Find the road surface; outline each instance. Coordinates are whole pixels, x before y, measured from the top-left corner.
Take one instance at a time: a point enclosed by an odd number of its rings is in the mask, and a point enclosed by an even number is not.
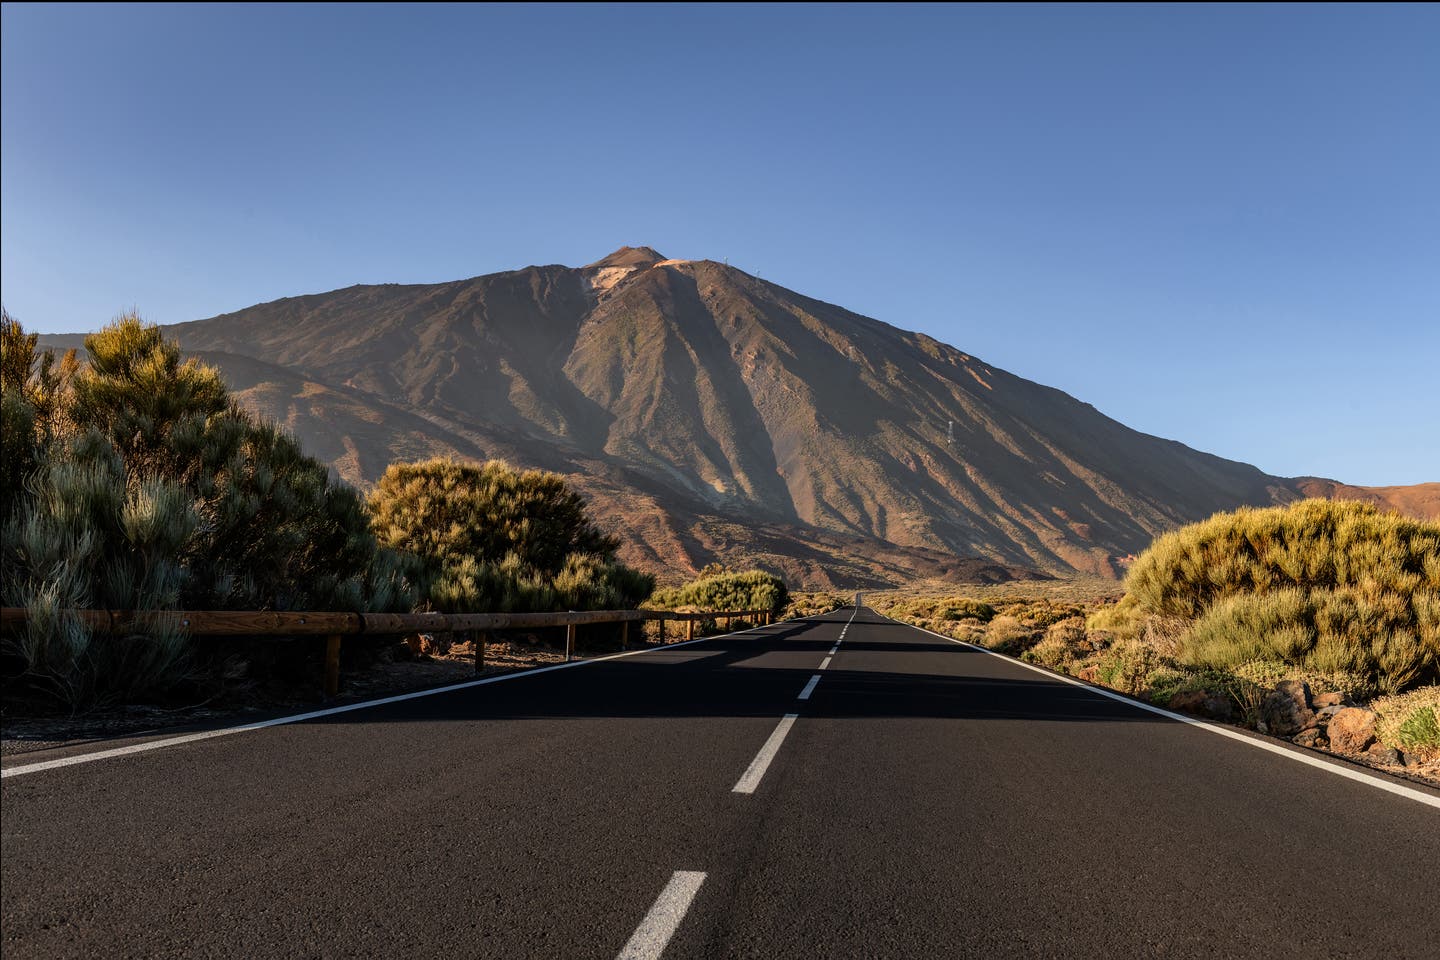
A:
[[[3,947],[6,960],[36,957],[781,957],[1440,957],[1440,814],[1435,791],[1385,792],[1383,774],[1354,781],[1191,724],[1181,723],[876,615],[848,609],[824,617],[159,749],[27,773],[8,763],[3,784]]]

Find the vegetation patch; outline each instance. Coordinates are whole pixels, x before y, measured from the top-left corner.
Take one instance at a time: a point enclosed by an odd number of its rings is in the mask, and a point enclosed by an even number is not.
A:
[[[677,587],[665,588],[654,592],[645,603],[647,608],[665,610],[719,611],[763,610],[779,616],[789,603],[789,594],[785,583],[779,576],[762,570],[731,571],[718,567],[711,567],[703,571],[700,577]]]
[[[431,607],[442,612],[539,611],[634,608],[654,589],[654,577],[621,565],[615,556],[619,541],[599,530],[588,517],[585,503],[557,473],[515,470],[499,460],[477,465],[439,459],[422,462],[390,464],[368,501],[379,542],[418,559],[424,593]]]
[[[1377,715],[1376,734],[1381,743],[1431,761],[1440,760],[1440,684],[1414,689],[1409,693],[1377,699],[1371,706]]]

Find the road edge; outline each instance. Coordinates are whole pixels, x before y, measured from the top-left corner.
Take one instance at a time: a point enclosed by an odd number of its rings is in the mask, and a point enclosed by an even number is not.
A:
[[[1165,709],[1106,688],[1085,682],[969,642],[960,640],[896,619],[871,608],[865,608],[885,620],[1000,659],[1049,678],[1169,719],[1320,769],[1341,777],[1369,785],[1440,810],[1440,793],[1429,793],[1429,789],[1390,780],[1382,773],[1357,769],[1335,760],[1322,758],[1288,745],[1284,746],[1237,730]]]

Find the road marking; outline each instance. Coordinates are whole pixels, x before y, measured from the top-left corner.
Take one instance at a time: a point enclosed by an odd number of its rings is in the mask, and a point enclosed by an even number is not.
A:
[[[820,674],[815,674],[809,681],[806,686],[797,699],[802,700],[808,700],[821,678]]]
[[[752,794],[758,786],[769,766],[798,716],[792,713],[784,716],[732,790],[737,793]]]
[[[726,634],[673,643],[651,649],[631,651],[548,666],[387,697],[234,726],[173,737],[44,761],[0,768],[0,779],[140,753],[240,733],[278,726],[472,688],[484,685],[633,656],[662,652],[688,645],[708,642],[752,632],[761,628],[751,628]],[[799,617],[795,620],[805,620],[811,618]]]
[[[1302,752],[1297,748],[1289,749],[1237,731],[1129,698],[1121,694],[1046,670],[977,645],[969,643],[887,617],[894,622],[968,648],[993,656],[1047,677],[1142,710],[1184,723],[1196,728],[1320,769],[1339,776],[1375,787],[1440,809],[1440,798],[1429,793]]]
[[[828,656],[832,656],[836,654],[838,650],[839,643],[837,642],[828,652]]]
[[[617,960],[658,960],[681,923],[707,875],[700,871],[676,871],[630,939],[618,955]]]
[[[832,657],[827,656],[818,669],[823,671],[827,668],[831,661]]]

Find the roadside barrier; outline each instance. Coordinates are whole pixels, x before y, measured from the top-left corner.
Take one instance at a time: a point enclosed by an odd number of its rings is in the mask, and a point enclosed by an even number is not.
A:
[[[575,655],[578,626],[621,623],[621,649],[628,649],[631,622],[658,621],[660,643],[666,643],[665,625],[668,620],[686,623],[686,640],[694,640],[695,623],[709,620],[724,621],[727,633],[735,619],[748,619],[762,626],[773,622],[770,610],[703,612],[682,612],[639,609],[545,613],[480,613],[458,614],[426,613],[397,614],[385,613],[304,612],[67,610],[96,632],[119,633],[156,624],[175,624],[194,636],[324,636],[326,640],[323,692],[327,698],[338,694],[341,643],[344,636],[456,633],[470,635],[475,652],[475,671],[483,672],[485,639],[489,631],[562,626],[566,627],[565,658],[568,663]],[[0,608],[0,630],[18,629],[30,620],[27,608]]]

